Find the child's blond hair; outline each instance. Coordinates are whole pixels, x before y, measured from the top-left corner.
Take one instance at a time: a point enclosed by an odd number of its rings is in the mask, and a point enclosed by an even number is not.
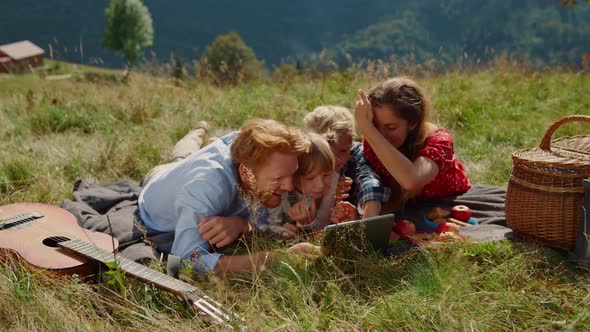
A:
[[[317,170],[324,172],[328,172],[333,170],[335,166],[335,159],[328,143],[324,137],[316,133],[308,132],[306,134],[311,145],[308,153],[303,153],[298,156],[298,169],[296,175],[299,178],[307,175]]]
[[[353,116],[347,108],[341,106],[327,105],[323,105],[316,108],[304,117],[304,125],[306,130],[314,132],[323,136],[329,144],[335,144],[342,137],[351,136],[349,137],[354,138],[355,128]]]

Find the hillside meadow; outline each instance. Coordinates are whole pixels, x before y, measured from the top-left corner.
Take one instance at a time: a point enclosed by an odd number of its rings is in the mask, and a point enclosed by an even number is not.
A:
[[[290,125],[301,125],[304,115],[318,105],[333,104],[352,107],[358,88],[366,89],[392,74],[392,67],[384,63],[331,72],[311,72],[269,77],[231,87],[216,87],[192,78],[180,80],[135,71],[127,83],[120,81],[120,73],[64,63],[49,62],[50,71],[17,75],[0,75],[0,205],[22,202],[40,202],[58,205],[63,199],[70,198],[73,182],[79,178],[98,183],[129,179],[137,181],[155,165],[166,162],[175,142],[200,120],[209,121],[214,137],[238,128],[244,120],[254,117],[266,117],[281,120]],[[350,262],[327,257],[314,260],[288,256],[279,246],[279,258],[261,273],[220,276],[196,276],[184,270],[183,277],[245,318],[250,330],[439,330],[590,330],[590,274],[568,262],[566,253],[524,242],[501,242],[484,244],[455,243],[436,249],[422,249],[394,259],[369,255]],[[412,68],[404,70],[426,88],[437,110],[433,120],[454,133],[457,154],[464,161],[472,183],[506,185],[511,170],[511,152],[537,145],[551,123],[569,114],[590,114],[590,75],[563,69],[531,71],[515,63],[499,62],[484,68],[434,73]],[[0,270],[0,330],[26,331],[220,330],[202,321],[169,294],[115,273],[102,273],[95,283],[84,283],[77,277],[54,278],[24,269],[18,262],[7,260]],[[556,137],[590,132],[586,124],[568,124],[556,132]],[[162,269],[156,262],[151,267]]]

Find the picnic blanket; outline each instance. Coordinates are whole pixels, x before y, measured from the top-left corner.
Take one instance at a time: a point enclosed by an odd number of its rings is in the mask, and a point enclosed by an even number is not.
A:
[[[74,200],[64,200],[60,206],[69,211],[75,216],[80,226],[87,229],[113,235],[119,242],[121,255],[134,260],[152,259],[158,260],[161,254],[169,254],[174,238],[174,232],[162,233],[145,230],[138,215],[137,199],[142,188],[133,181],[125,180],[113,183],[99,184],[92,184],[80,179],[74,183],[73,194]],[[421,230],[423,217],[431,208],[437,206],[450,210],[452,206],[461,204],[466,205],[472,210],[472,215],[479,221],[480,225],[461,228],[461,234],[473,241],[495,241],[512,237],[512,231],[505,226],[504,202],[506,191],[506,187],[494,187],[482,185],[475,185],[466,193],[459,196],[436,200],[411,202],[403,211],[397,211],[397,217],[414,221],[418,230]]]
[[[416,220],[421,219],[432,207],[440,207],[449,211],[456,205],[466,205],[472,210],[472,216],[476,218],[480,224],[489,224],[506,225],[505,214],[505,205],[506,187],[499,187],[477,184],[465,193],[461,195],[439,199],[419,200],[413,201],[408,204],[403,211],[398,211],[400,217],[408,218],[411,220]]]
[[[99,184],[92,184],[80,179],[74,182],[73,194],[74,200],[64,200],[60,206],[73,214],[76,218],[79,225],[83,228],[108,234],[116,238],[119,242],[119,250],[122,256],[137,261],[146,259],[159,260],[161,253],[166,254],[170,252],[174,238],[174,232],[163,233],[148,231],[144,228],[138,214],[138,207],[137,202],[141,187],[133,181],[125,180],[113,183]]]
[[[505,203],[506,187],[497,187],[478,184],[473,186],[469,191],[461,195],[444,198],[431,200],[418,200],[410,202],[401,210],[394,212],[397,220],[405,219],[414,222],[418,232],[432,232],[424,221],[425,215],[434,207],[440,207],[448,211],[450,211],[454,205],[466,205],[472,210],[472,217],[476,218],[479,224],[472,226],[461,227],[461,235],[470,241],[475,242],[484,242],[499,241],[505,239],[514,240],[516,237],[510,228],[506,227],[505,212]],[[415,248],[408,240],[396,246],[389,248],[385,254],[392,256],[402,255]]]

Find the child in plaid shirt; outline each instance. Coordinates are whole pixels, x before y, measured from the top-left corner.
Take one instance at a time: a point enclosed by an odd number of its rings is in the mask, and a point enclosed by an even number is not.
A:
[[[365,218],[379,215],[383,204],[389,200],[391,193],[390,188],[384,186],[381,179],[367,162],[363,153],[362,143],[354,141],[355,133],[355,126],[353,116],[349,110],[340,106],[324,105],[316,108],[305,116],[304,121],[305,129],[320,134],[327,140],[334,155],[336,163],[334,170],[340,175],[336,192],[336,205],[331,216],[331,222],[339,222],[358,218],[357,211]]]

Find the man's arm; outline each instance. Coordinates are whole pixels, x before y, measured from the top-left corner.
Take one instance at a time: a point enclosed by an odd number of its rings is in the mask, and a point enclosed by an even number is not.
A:
[[[175,237],[172,249],[173,254],[190,261],[195,270],[207,272],[215,269],[222,254],[212,252],[211,240],[218,245],[225,243],[238,234],[244,229],[244,219],[239,217],[215,217],[221,215],[225,212],[230,211],[233,203],[234,205],[237,192],[235,184],[222,168],[210,168],[206,170],[193,169],[194,178],[176,193],[175,207],[178,219],[175,230]],[[203,229],[207,232],[202,233],[199,229]],[[205,225],[200,226],[204,221]]]
[[[273,258],[269,252],[258,252],[247,255],[231,256],[223,256],[219,258],[217,265],[215,268],[215,272],[227,273],[230,272],[242,272],[259,271],[266,262]]]

